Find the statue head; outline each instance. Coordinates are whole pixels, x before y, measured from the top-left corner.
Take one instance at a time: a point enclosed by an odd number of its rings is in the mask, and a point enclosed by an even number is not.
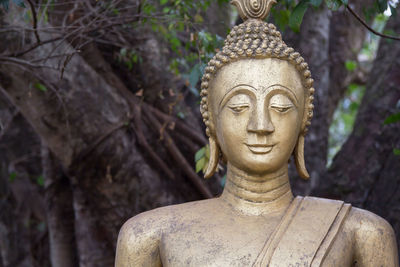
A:
[[[300,176],[305,179],[309,178],[304,161],[304,138],[313,114],[313,80],[307,64],[300,55],[282,41],[281,35],[274,25],[262,21],[274,2],[269,0],[235,0],[231,2],[238,7],[239,13],[245,21],[242,25],[235,26],[227,37],[223,47],[208,64],[202,79],[201,90],[201,112],[210,144],[210,160],[205,176],[207,178],[213,175],[217,167],[221,153],[224,158],[237,167],[249,172],[254,171],[258,172],[273,171],[287,163],[291,155],[294,155],[296,167]]]

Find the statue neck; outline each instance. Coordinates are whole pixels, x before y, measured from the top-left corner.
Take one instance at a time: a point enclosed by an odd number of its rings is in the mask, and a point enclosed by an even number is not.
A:
[[[228,163],[228,167],[225,188],[221,198],[223,200],[235,209],[242,213],[250,215],[258,215],[275,213],[284,211],[290,204],[293,198],[289,182],[287,166],[273,173],[262,175],[251,175],[233,166]]]

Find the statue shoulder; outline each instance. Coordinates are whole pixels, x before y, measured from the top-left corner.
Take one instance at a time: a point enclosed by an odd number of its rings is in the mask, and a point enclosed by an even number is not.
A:
[[[160,208],[154,210],[142,213],[131,218],[123,224],[119,232],[117,245],[115,267],[136,266],[162,266],[158,252],[158,246],[162,233],[163,223],[169,220],[165,208]]]
[[[399,266],[397,245],[396,242],[396,237],[393,229],[387,221],[379,216],[369,211],[353,207],[350,211],[347,219],[344,225],[345,231],[353,233],[354,243],[354,252],[356,260],[360,266]]]
[[[196,214],[199,208],[207,205],[208,200],[204,200],[163,207],[141,213],[131,218],[124,223],[119,233],[117,245],[116,260],[115,267],[136,266],[161,266],[161,262],[159,252],[159,246],[163,233],[170,231],[174,225],[179,224],[184,218],[184,214],[192,213]]]

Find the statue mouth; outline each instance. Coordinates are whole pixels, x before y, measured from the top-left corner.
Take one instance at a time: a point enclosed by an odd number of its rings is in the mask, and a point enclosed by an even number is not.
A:
[[[247,146],[250,151],[256,154],[266,154],[270,152],[273,149],[274,145],[262,144],[248,144],[246,143]]]

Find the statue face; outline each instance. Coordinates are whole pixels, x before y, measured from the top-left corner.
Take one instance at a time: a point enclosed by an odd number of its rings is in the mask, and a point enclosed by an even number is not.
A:
[[[245,59],[228,64],[219,70],[211,85],[209,99],[209,104],[213,114],[213,121],[218,142],[228,162],[238,168],[247,172],[262,174],[275,171],[287,166],[287,162],[295,147],[300,131],[304,110],[304,91],[298,71],[288,62],[283,60],[267,58],[268,59]]]

